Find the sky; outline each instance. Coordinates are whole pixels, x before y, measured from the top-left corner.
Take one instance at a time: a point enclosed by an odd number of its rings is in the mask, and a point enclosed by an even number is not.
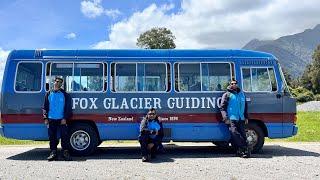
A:
[[[296,0],[199,0],[70,0],[0,0],[0,77],[2,78],[6,58],[9,52],[14,49],[136,49],[136,40],[140,34],[154,27],[168,27],[176,37],[175,42],[178,49],[240,49],[252,39],[269,40],[278,38],[282,36],[298,33],[320,24],[320,0],[310,0],[304,1]]]

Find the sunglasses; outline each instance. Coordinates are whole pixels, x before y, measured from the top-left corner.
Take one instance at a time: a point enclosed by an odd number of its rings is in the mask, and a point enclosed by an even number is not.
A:
[[[231,83],[231,85],[236,85],[238,83]]]
[[[55,82],[60,83],[62,83],[62,81],[56,80],[55,81]]]
[[[148,115],[155,115],[155,113],[148,113]]]

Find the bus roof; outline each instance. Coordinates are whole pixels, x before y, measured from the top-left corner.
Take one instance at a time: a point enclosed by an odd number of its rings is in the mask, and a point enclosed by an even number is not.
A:
[[[110,50],[14,50],[9,54],[8,59],[43,59],[70,58],[93,57],[93,58],[120,57],[127,58],[142,57],[146,58],[147,57],[167,57],[171,58],[188,57],[199,57],[232,58],[230,57],[244,58],[248,57],[253,58],[259,58],[276,59],[273,55],[268,53],[256,51],[244,50],[188,50],[172,49],[168,50],[155,49],[151,50],[141,49],[114,49]]]

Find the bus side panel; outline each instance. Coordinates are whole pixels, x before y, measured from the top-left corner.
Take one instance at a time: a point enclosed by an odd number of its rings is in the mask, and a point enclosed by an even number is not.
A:
[[[229,140],[230,136],[230,134],[227,127],[224,123],[166,123],[165,125],[164,123],[164,128],[169,128],[171,129],[171,140],[175,141],[225,141]],[[164,139],[166,139],[170,140],[170,139],[165,137]]]
[[[3,127],[5,137],[16,139],[25,140],[48,140],[48,131],[45,125],[44,124],[22,123],[24,124],[18,123],[20,124],[13,123],[11,124],[5,124]]]

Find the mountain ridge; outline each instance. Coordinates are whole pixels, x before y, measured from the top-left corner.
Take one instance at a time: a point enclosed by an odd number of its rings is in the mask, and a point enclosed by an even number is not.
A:
[[[242,49],[254,50],[267,52],[273,54],[278,58],[280,63],[285,70],[289,72],[289,74],[296,78],[302,75],[307,64],[310,64],[312,60],[312,56],[315,48],[320,44],[320,23],[312,29],[306,29],[302,32],[291,35],[282,36],[277,39],[273,40],[265,40],[253,39],[246,44]]]

